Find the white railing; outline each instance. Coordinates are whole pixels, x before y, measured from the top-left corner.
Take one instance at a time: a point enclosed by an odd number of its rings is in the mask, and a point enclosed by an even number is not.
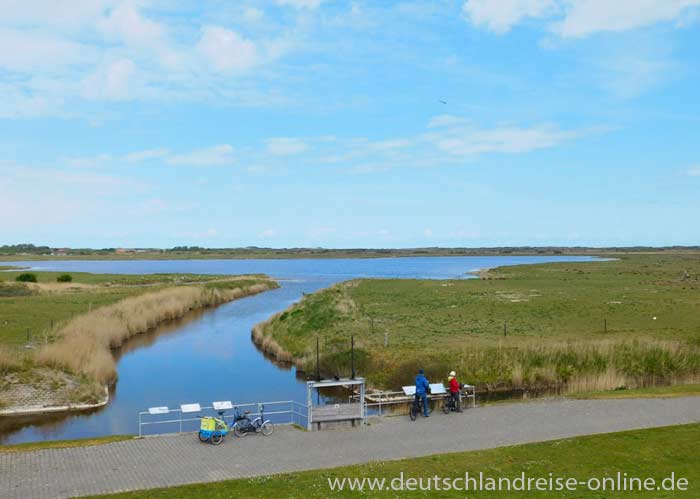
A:
[[[204,406],[193,412],[184,412],[180,409],[171,409],[163,407],[158,413],[143,411],[138,413],[139,436],[167,433],[177,433],[198,431],[201,417],[218,415],[213,406]],[[233,404],[233,409],[226,410],[222,418],[229,423],[233,421],[236,407],[242,414],[246,410],[251,410],[248,415],[251,419],[259,416],[264,412],[264,417],[276,425],[299,425],[306,429],[308,417],[308,406],[292,400],[288,401],[276,401],[270,402]]]

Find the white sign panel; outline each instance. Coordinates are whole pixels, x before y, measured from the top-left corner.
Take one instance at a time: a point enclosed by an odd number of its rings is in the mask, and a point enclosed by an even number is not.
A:
[[[405,394],[410,396],[415,395],[416,389],[415,385],[411,385],[413,386],[403,386],[402,389]]]
[[[230,401],[216,401],[212,403],[213,408],[218,411],[221,410],[229,410],[233,408],[232,402]]]
[[[183,404],[180,406],[182,413],[186,413],[199,412],[201,411],[201,407],[199,403],[194,403],[192,404]]]
[[[446,393],[446,389],[442,383],[437,383],[433,384],[430,384],[430,393],[433,394],[444,394]]]
[[[161,414],[165,414],[169,413],[169,408],[165,406],[160,406],[162,407],[152,407],[148,409],[149,414],[154,415]]]

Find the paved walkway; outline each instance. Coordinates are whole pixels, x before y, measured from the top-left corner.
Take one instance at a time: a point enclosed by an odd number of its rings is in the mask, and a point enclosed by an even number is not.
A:
[[[288,427],[281,427],[271,436],[251,435],[241,439],[229,438],[219,447],[199,443],[193,434],[153,437],[83,448],[53,449],[22,453],[0,454],[0,498],[36,498],[68,497],[245,477],[427,455],[446,452],[472,450],[591,434],[695,422],[700,422],[700,397],[668,399],[586,400],[555,400],[493,406],[466,410],[463,414],[433,414],[429,420],[421,418],[412,423],[405,417],[381,418],[365,429],[331,430],[307,433]]]

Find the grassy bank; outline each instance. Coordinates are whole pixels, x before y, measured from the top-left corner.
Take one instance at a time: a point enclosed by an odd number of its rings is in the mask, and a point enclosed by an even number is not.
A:
[[[700,396],[700,384],[682,384],[670,386],[662,386],[624,390],[617,390],[600,392],[584,393],[586,392],[576,394],[574,398],[585,399],[611,399],[634,398],[670,398],[696,396]]]
[[[145,332],[162,322],[179,318],[191,310],[214,306],[224,302],[277,287],[276,283],[264,276],[222,276],[177,274],[143,275],[104,275],[77,273],[71,274],[72,282],[60,283],[55,280],[61,273],[37,272],[37,283],[19,283],[15,281],[18,271],[0,274],[0,353],[0,406],[12,405],[15,399],[49,398],[50,405],[63,405],[68,402],[93,403],[102,397],[104,384],[116,380],[115,362],[111,350],[119,346],[131,336]],[[53,393],[59,400],[51,399]]]
[[[105,437],[71,440],[60,440],[7,445],[0,445],[0,453],[13,453],[26,452],[49,449],[58,449],[80,447],[86,447],[130,440],[138,437],[130,435],[113,435]]]
[[[700,469],[698,465],[696,445],[700,438],[700,424],[574,438],[542,443],[499,448],[493,450],[447,454],[398,461],[376,462],[363,465],[270,476],[256,478],[125,493],[101,497],[167,499],[206,497],[212,498],[255,497],[321,498],[332,497],[431,497],[507,498],[560,497],[587,499],[593,497],[618,498],[652,497],[656,498],[697,497],[700,485]],[[569,477],[582,481],[594,478],[614,477],[618,472],[627,473],[629,477],[654,478],[658,482],[674,473],[676,478],[682,477],[688,480],[688,491],[618,492],[593,492],[583,487],[571,492],[504,491],[500,492],[484,491],[399,492],[395,491],[331,492],[327,481],[348,477],[385,479],[387,484],[403,472],[405,478],[419,478],[428,479],[436,475],[442,478],[460,478],[468,471],[473,477],[481,472],[487,477],[518,477],[523,473],[532,478]]]
[[[323,369],[327,374],[348,374],[350,335],[355,334],[358,368],[376,386],[394,389],[411,382],[416,369],[424,366],[430,378],[441,379],[452,369],[456,369],[463,380],[475,383],[482,389],[546,388],[559,387],[574,393],[700,381],[700,254],[657,255],[629,255],[615,261],[514,266],[490,271],[473,280],[391,280],[377,279],[349,281],[306,297],[300,302],[253,329],[253,340],[281,360],[294,360],[300,368],[313,369],[316,337],[320,337]]]

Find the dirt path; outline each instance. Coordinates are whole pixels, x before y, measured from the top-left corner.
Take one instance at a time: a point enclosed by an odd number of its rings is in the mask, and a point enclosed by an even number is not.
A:
[[[520,404],[508,404],[467,410],[462,414],[433,414],[430,419],[420,418],[412,424],[406,416],[376,419],[366,428],[305,433],[290,427],[281,427],[270,437],[254,436],[226,441],[219,447],[199,443],[194,434],[153,437],[82,448],[55,449],[18,453],[0,453],[0,497],[24,499],[77,496],[255,476],[310,469],[327,468],[378,460],[389,460],[448,452],[473,450],[592,434],[696,422],[700,422],[700,397],[667,399],[585,400],[550,400]]]

